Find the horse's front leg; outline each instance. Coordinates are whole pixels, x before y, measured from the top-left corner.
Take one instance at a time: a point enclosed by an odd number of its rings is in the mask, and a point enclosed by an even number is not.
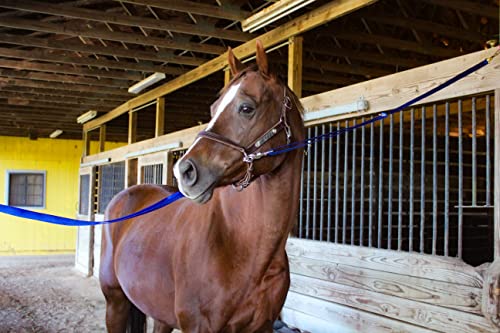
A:
[[[172,328],[156,320],[154,322],[154,326],[153,333],[170,333],[174,330]]]
[[[131,308],[131,304],[121,289],[121,288],[112,288],[105,290],[104,294],[106,301],[106,327],[108,333],[125,333],[127,328],[127,323],[129,315],[129,312]]]

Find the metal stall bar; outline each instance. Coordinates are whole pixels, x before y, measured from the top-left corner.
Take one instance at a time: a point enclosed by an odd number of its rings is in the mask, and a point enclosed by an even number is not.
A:
[[[393,187],[392,189],[393,183],[393,133],[394,121],[394,116],[392,113],[390,116],[389,145],[389,164],[388,197],[388,220],[387,243],[387,249],[391,249],[392,245],[392,205]]]
[[[324,182],[325,168],[325,147],[326,141],[322,139],[321,146],[321,178],[320,199],[320,219],[319,236],[319,240],[321,241],[323,240],[324,220],[324,190],[325,186]],[[322,128],[322,135],[326,134],[325,133],[325,126],[323,123]]]
[[[383,213],[383,120],[380,123],[380,129],[379,152],[379,173],[378,196],[378,214],[377,247],[381,249],[382,237]]]
[[[306,201],[306,230],[305,235],[306,239],[309,239],[309,233],[310,211],[310,184],[311,162],[311,155],[310,148],[310,144],[307,148],[307,174]],[[308,128],[308,137],[311,137],[311,128]]]
[[[365,177],[364,173],[365,165],[365,125],[361,129],[361,155],[360,178],[360,232],[360,236],[359,245],[363,247],[364,243],[363,239],[364,237],[364,196],[365,192],[364,187],[364,183]],[[363,122],[366,121],[364,117],[360,120]]]
[[[399,158],[398,181],[398,239],[397,250],[400,251],[402,250],[402,241],[403,235],[402,237],[403,213],[403,131],[404,125],[403,127],[404,121],[403,112],[400,112],[399,117],[400,115],[399,130]]]
[[[312,205],[313,203],[312,212],[312,239],[315,240],[316,238],[317,206],[317,174],[318,169],[317,165],[318,149],[318,145],[314,143],[314,164],[313,185],[313,200]],[[319,126],[315,126],[314,133],[315,138],[319,135],[318,130]]]
[[[327,241],[330,242],[331,240],[331,212],[332,190],[332,176],[333,172],[332,168],[333,140],[332,136],[330,136],[329,141],[329,152],[328,154],[329,158],[328,167],[328,192],[327,215]],[[329,126],[329,131],[332,132],[333,128],[332,123],[330,123]]]
[[[463,185],[463,122],[462,105],[462,101],[460,98],[458,101],[458,148],[459,152],[458,171],[458,209],[458,224],[457,247],[457,254],[458,258],[462,258],[462,251],[463,229],[463,196],[464,192]]]
[[[491,206],[491,171],[490,140],[491,131],[490,126],[490,95],[486,95],[485,98],[486,98],[485,121],[485,129],[486,151],[486,195],[485,202],[486,206]]]
[[[445,180],[445,195],[444,218],[444,255],[447,256],[449,255],[449,199],[450,192],[449,187],[450,180],[449,182],[450,175],[449,168],[450,164],[449,145],[449,123],[450,107],[450,103],[446,101],[445,108]]]
[[[477,132],[476,125],[477,127],[476,120],[476,97],[472,97],[472,115],[471,113],[472,119],[472,206],[477,206]]]
[[[437,149],[438,151],[437,142],[437,106],[434,102],[433,107],[433,158],[432,171],[433,187],[432,194],[433,192],[432,212],[432,254],[434,255],[436,254],[437,236],[437,229],[438,207],[438,201],[437,166]],[[424,135],[424,132],[421,134]]]
[[[342,240],[342,244],[345,244],[346,240],[346,234],[347,212],[347,197],[348,185],[347,187],[348,179],[348,141],[349,143],[348,136],[348,132],[345,132],[344,156],[344,177],[343,190],[344,188],[343,197],[343,207]],[[345,123],[345,127],[349,127],[349,123],[347,120]]]
[[[356,214],[355,209],[356,209],[355,205],[356,195],[357,194],[356,189],[356,128],[352,132],[352,155],[351,188],[351,245],[354,245],[355,235],[355,228]],[[356,119],[353,119],[353,126],[357,125],[356,124]]]
[[[426,142],[425,141],[426,134],[425,131],[426,109],[424,105],[421,110],[421,155],[421,179],[420,190],[421,194],[420,199],[420,252],[424,254],[424,247],[425,225],[425,162],[426,164],[425,151],[426,153],[425,146]]]
[[[370,147],[369,178],[369,210],[368,221],[369,225],[368,234],[368,246],[372,248],[372,241],[373,219],[373,191],[374,183],[373,185],[374,173],[374,125],[372,122],[370,125]]]
[[[337,136],[336,139],[336,164],[335,168],[336,172],[335,187],[335,243],[338,243],[338,239],[339,217],[339,189],[340,165],[339,167],[340,161],[340,140],[341,136]],[[341,130],[340,129],[340,122],[337,122],[337,131]]]
[[[409,183],[410,181],[409,205],[409,252],[413,251],[413,239],[414,217],[414,135],[415,111],[412,107],[410,114],[411,119],[410,124],[410,178]]]
[[[300,191],[299,212],[299,222],[298,233],[297,233],[299,238],[302,238],[303,220],[303,210],[304,190],[304,163],[304,159],[302,159],[301,168],[302,172],[301,173],[301,177],[300,182],[301,182],[300,187]]]

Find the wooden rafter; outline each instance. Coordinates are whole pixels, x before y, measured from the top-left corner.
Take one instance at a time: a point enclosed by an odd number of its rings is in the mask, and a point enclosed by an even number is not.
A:
[[[53,96],[27,92],[24,90],[18,91],[18,89],[14,89],[10,90],[0,90],[0,98],[8,99],[11,98],[29,102],[28,104],[36,105],[38,107],[58,108],[73,107],[80,107],[95,108],[99,110],[104,110],[117,104],[117,102],[98,101],[79,98],[61,98],[55,101]]]
[[[23,59],[69,64],[73,64],[91,66],[101,68],[108,68],[147,72],[160,72],[173,75],[179,75],[186,72],[186,70],[179,68],[154,65],[148,63],[140,62],[139,63],[124,61],[113,61],[102,59],[95,59],[87,57],[77,57],[66,54],[60,55],[55,54],[47,50],[33,50],[27,51],[21,50],[17,50],[10,48],[0,48],[0,56]]]
[[[205,4],[192,1],[176,0],[170,0],[166,1],[162,0],[116,0],[128,3],[155,7],[163,9],[183,12],[187,13],[213,17],[237,21],[240,21],[250,15],[251,13],[240,10],[229,8],[227,6],[223,7],[219,7],[212,5]]]
[[[51,49],[55,49],[62,50],[85,53],[91,53],[111,56],[161,62],[166,62],[194,66],[200,65],[206,60],[183,56],[176,56],[165,51],[155,52],[142,51],[131,49],[126,49],[122,47],[108,47],[86,44],[82,44],[79,40],[78,42],[66,40],[64,41],[60,41],[47,38],[38,38],[1,33],[0,34],[0,42],[5,43],[26,46],[30,46]]]
[[[343,15],[376,2],[376,0],[355,0],[357,1],[336,2],[331,2],[291,21],[279,27],[260,36],[259,37],[265,47],[269,47],[285,40],[292,36],[300,34],[311,29]],[[189,72],[178,77],[161,86],[150,91],[123,104],[97,119],[92,120],[84,125],[84,130],[88,131],[126,112],[132,107],[137,106],[167,94],[209,75],[223,69],[227,62],[226,53],[194,69]],[[236,56],[243,58],[253,54],[255,51],[256,38],[234,49]]]
[[[237,31],[225,30],[212,27],[202,27],[195,24],[189,24],[181,22],[170,22],[143,17],[130,16],[113,13],[74,7],[61,4],[56,5],[24,0],[0,0],[0,7],[47,14],[79,19],[136,27],[194,35],[205,36],[238,41],[246,41],[252,38],[251,34],[241,32]]]
[[[100,28],[76,27],[72,24],[62,23],[64,24],[56,24],[17,18],[3,18],[0,21],[0,26],[21,29],[74,36],[77,37],[85,37],[129,43],[140,45],[156,46],[163,48],[179,50],[186,50],[203,53],[219,55],[225,51],[225,48],[216,45],[202,44],[196,43],[157,37],[146,37],[140,34],[135,33],[111,31],[100,29]]]
[[[101,78],[110,78],[122,80],[131,80],[138,81],[144,78],[140,73],[133,73],[115,70],[98,70],[72,66],[68,65],[61,65],[51,64],[32,62],[24,60],[20,61],[3,59],[0,59],[0,67],[22,70],[30,70],[43,72],[58,73],[78,75],[89,76]]]
[[[118,96],[125,98],[130,96],[126,89],[122,89],[113,87],[96,87],[87,85],[62,83],[41,81],[25,79],[20,79],[5,77],[0,77],[0,86],[9,85],[14,86],[27,87],[49,89],[55,89],[61,91],[65,91],[86,92]]]
[[[481,3],[477,1],[453,0],[454,1],[444,0],[422,0],[428,3],[437,5],[449,8],[457,9],[466,13],[474,14],[498,20],[498,7],[493,6]]]
[[[92,93],[81,92],[75,91],[63,91],[55,89],[45,88],[25,87],[21,86],[6,85],[1,87],[2,91],[7,91],[20,92],[50,96],[58,98],[78,98],[84,100],[91,100],[103,102],[122,102],[127,97],[122,97],[110,96],[106,94]]]
[[[422,54],[445,58],[449,58],[461,55],[460,51],[455,49],[432,46],[422,45],[416,42],[412,42],[384,36],[372,34],[358,33],[340,33],[335,35],[335,37],[345,40],[354,41],[361,43],[374,44],[378,44],[382,46],[405,51],[409,51]]]
[[[7,77],[11,78],[24,79],[44,81],[64,83],[81,84],[96,86],[124,88],[124,89],[129,87],[129,84],[125,81],[103,78],[99,79],[80,76],[55,74],[51,73],[35,72],[24,71],[5,69],[0,69],[0,77]]]
[[[366,17],[367,20],[409,29],[414,29],[422,31],[430,32],[458,39],[466,40],[482,44],[487,37],[480,33],[474,31],[462,29],[455,26],[451,26],[430,21],[411,18],[406,18],[374,15]]]

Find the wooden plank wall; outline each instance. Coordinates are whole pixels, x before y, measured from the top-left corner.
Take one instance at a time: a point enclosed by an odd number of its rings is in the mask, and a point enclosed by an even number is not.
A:
[[[470,266],[457,259],[410,253],[350,246],[291,238],[286,247],[289,255],[291,273],[291,285],[283,313],[284,317],[296,322],[302,329],[315,328],[313,333],[332,332],[328,326],[315,327],[315,321],[322,320],[331,323],[342,322],[342,328],[334,332],[426,332],[430,330],[441,332],[498,332],[498,328],[493,327],[481,313],[481,303],[483,279],[480,273]]]

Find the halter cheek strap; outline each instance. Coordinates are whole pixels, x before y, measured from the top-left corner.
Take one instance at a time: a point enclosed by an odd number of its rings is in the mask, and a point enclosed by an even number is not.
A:
[[[285,131],[287,142],[289,145],[292,136],[291,129],[288,123],[287,112],[291,107],[291,99],[286,94],[286,87],[284,90],[284,97],[279,121],[263,134],[254,141],[246,148],[231,140],[219,134],[209,131],[201,131],[198,135],[198,137],[205,138],[224,145],[239,151],[243,156],[243,162],[247,163],[247,170],[243,178],[233,184],[233,187],[241,192],[244,188],[248,187],[253,177],[253,162],[261,158],[268,156],[268,152],[262,153],[256,151],[277,134],[283,130]]]

